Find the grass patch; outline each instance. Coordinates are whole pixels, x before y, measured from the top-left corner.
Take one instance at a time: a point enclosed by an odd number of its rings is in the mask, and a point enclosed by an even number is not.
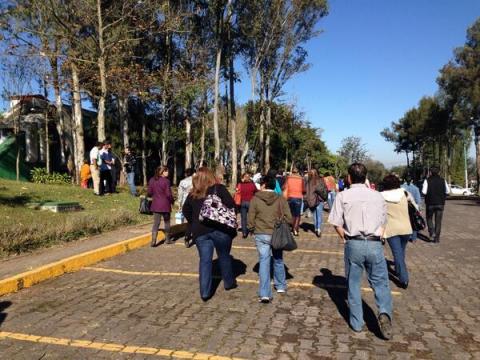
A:
[[[139,214],[138,211],[139,199],[131,196],[126,188],[119,188],[120,193],[108,196],[99,197],[94,195],[91,189],[86,190],[74,185],[50,185],[21,182],[0,179],[0,257],[27,251],[61,242],[68,242],[84,236],[96,234],[125,225],[146,223],[151,221],[151,217]],[[55,213],[48,211],[35,210],[27,206],[28,202],[71,201],[77,202],[82,206],[83,210],[77,212]]]

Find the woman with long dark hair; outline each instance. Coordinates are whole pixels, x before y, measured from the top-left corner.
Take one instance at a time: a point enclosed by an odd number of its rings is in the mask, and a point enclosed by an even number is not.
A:
[[[306,186],[305,203],[308,208],[312,213],[314,221],[315,233],[317,237],[321,236],[322,219],[323,214],[324,202],[328,199],[326,198],[327,190],[323,178],[319,176],[317,170],[311,169],[308,173],[308,177],[306,181]]]
[[[153,213],[154,221],[152,229],[152,236],[151,245],[152,247],[156,246],[158,232],[161,220],[162,217],[164,221],[165,241],[166,244],[172,244],[170,237],[170,215],[173,202],[173,198],[170,185],[170,182],[168,178],[169,172],[168,168],[165,166],[160,166],[156,169],[154,177],[149,180],[148,187],[148,196],[152,196],[152,203],[150,209]]]
[[[207,195],[216,194],[221,200],[224,205],[230,209],[235,208],[234,200],[224,185],[218,183],[213,171],[206,167],[200,167],[192,178],[192,189],[183,206],[182,211],[188,222],[189,230],[196,244],[199,255],[199,272],[200,294],[201,298],[206,302],[212,295],[212,261],[214,248],[216,251],[225,289],[229,290],[237,287],[233,271],[232,260],[230,254],[232,244],[232,240],[236,233],[236,228],[229,232],[223,228],[216,228],[201,222],[199,219],[200,212]]]

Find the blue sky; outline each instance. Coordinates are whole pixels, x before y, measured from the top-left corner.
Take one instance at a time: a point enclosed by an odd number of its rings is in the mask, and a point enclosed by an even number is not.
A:
[[[379,132],[393,121],[397,121],[407,110],[416,105],[422,96],[434,94],[437,89],[436,79],[439,69],[451,59],[453,48],[465,44],[466,30],[480,15],[480,0],[329,0],[330,14],[319,23],[324,33],[308,43],[309,61],[313,66],[305,73],[298,75],[286,85],[285,101],[294,101],[314,126],[324,129],[322,137],[330,150],[335,152],[339,147],[342,139],[351,135],[360,136],[372,157],[383,162],[387,167],[404,163],[405,156],[394,153],[392,145],[384,141]],[[237,92],[240,103],[249,99],[250,91],[249,79],[245,76]]]

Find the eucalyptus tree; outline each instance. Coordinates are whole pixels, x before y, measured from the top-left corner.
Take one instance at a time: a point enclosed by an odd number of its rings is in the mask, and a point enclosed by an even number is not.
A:
[[[244,39],[244,52],[247,64],[250,70],[252,85],[252,98],[257,92],[257,83],[259,82],[258,92],[262,109],[259,123],[260,163],[262,168],[267,170],[270,166],[271,108],[270,104],[283,95],[283,87],[294,75],[307,70],[309,66],[306,61],[308,52],[302,47],[307,41],[320,34],[316,27],[320,19],[328,14],[327,0],[292,0],[246,1],[241,9],[248,15],[243,17],[241,29]]]

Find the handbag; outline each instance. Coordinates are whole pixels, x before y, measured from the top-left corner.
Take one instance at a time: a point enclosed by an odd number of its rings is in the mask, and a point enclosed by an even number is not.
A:
[[[241,196],[240,189],[239,185],[237,185],[235,193],[233,199],[234,197],[234,201],[235,205],[240,206],[241,204]]]
[[[150,209],[152,201],[145,196],[142,196],[141,198],[140,196],[139,213],[142,214],[151,215],[152,213]]]
[[[424,219],[421,214],[412,203],[408,198],[408,194],[405,192],[406,197],[407,195],[409,217],[411,226],[414,231],[420,231],[425,229],[426,225],[426,223]]]
[[[221,199],[217,194],[217,185],[215,185],[213,194],[208,194],[205,199],[202,205],[199,216],[199,220],[206,225],[219,228],[220,230],[224,230],[229,231],[236,230],[238,226],[236,216],[235,209],[231,209],[224,205]]]
[[[278,217],[275,222],[271,240],[271,245],[273,249],[278,250],[293,251],[298,247],[296,242],[290,230],[290,224],[287,223],[283,210],[282,203],[282,199],[279,197],[277,201],[278,205]]]

